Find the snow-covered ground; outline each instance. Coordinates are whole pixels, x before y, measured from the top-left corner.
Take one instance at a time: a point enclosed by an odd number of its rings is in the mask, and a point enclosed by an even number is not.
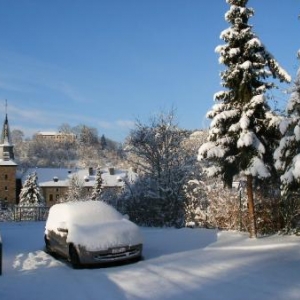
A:
[[[255,239],[249,239],[247,234],[200,229],[156,229],[142,228],[145,240],[144,255],[145,259],[137,263],[110,267],[74,270],[62,260],[55,259],[43,251],[43,235],[45,222],[37,223],[0,223],[0,230],[3,242],[3,273],[0,279],[0,300],[7,300],[46,300],[53,299],[57,300],[72,299],[84,300],[101,299],[109,300],[142,299],[184,300],[195,299],[210,300],[227,299],[234,300],[261,299],[265,300],[272,299],[300,299],[300,237],[274,236]]]

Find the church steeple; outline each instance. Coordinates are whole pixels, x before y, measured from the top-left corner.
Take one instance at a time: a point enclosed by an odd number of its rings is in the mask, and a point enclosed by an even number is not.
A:
[[[5,100],[5,120],[3,126],[1,137],[0,143],[9,145],[11,144],[10,133],[8,120],[7,113],[7,100]]]
[[[7,100],[5,106],[6,111],[5,112],[5,118],[4,122],[0,142],[0,176],[0,203],[3,205],[13,205],[17,203],[16,190],[17,190],[16,179],[16,175],[17,165],[14,161],[14,153],[13,149],[14,147],[11,142],[7,112]]]
[[[11,142],[10,133],[8,120],[7,113],[6,114],[5,121],[4,121],[1,137],[1,144],[9,144],[10,146]]]
[[[0,145],[0,160],[8,161],[10,160],[14,160],[14,153],[13,148],[14,148],[11,142],[10,130],[9,127],[7,111],[7,101],[6,99],[5,108],[6,112],[5,119],[3,125],[1,136]]]

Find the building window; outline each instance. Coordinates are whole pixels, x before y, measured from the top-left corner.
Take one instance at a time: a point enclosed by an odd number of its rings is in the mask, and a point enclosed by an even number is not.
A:
[[[49,197],[49,201],[52,202],[53,200],[53,194],[50,194]]]
[[[56,192],[59,192],[59,188],[56,188]]]
[[[5,191],[8,191],[8,187],[6,185],[5,187]]]
[[[8,175],[6,173],[4,176],[5,181],[6,180],[8,180]]]

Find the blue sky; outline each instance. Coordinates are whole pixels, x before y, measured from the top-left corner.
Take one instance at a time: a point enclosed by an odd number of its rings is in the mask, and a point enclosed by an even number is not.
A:
[[[8,112],[11,129],[21,129],[29,138],[35,132],[56,130],[64,122],[72,126],[83,124],[97,128],[99,134],[121,142],[129,133],[136,119],[146,123],[154,114],[176,108],[179,125],[187,129],[200,129],[208,126],[209,122],[205,117],[206,113],[213,105],[213,94],[221,90],[219,73],[223,67],[218,62],[218,55],[214,52],[215,47],[224,43],[219,38],[221,31],[230,26],[224,21],[224,15],[229,7],[224,0],[74,0],[0,0],[0,112],[4,120],[6,98],[8,102]],[[294,77],[299,65],[295,55],[300,46],[299,36],[300,26],[300,0],[249,0],[248,6],[255,8],[255,15],[250,21],[257,35],[284,68]],[[284,105],[287,98],[281,91],[287,86],[280,86],[280,90],[275,94],[280,105]]]

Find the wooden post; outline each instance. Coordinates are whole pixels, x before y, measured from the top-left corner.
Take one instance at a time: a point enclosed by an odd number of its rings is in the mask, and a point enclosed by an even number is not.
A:
[[[254,207],[253,190],[253,179],[252,175],[247,175],[247,189],[248,203],[249,221],[250,222],[249,226],[249,230],[250,238],[256,238],[257,236],[256,224]]]

